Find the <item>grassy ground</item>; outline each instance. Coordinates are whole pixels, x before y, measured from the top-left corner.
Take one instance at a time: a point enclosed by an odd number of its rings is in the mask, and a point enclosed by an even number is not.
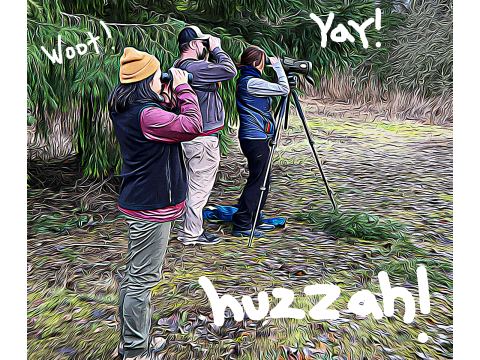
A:
[[[231,224],[222,222],[207,223],[208,230],[224,237],[224,241],[214,246],[185,247],[173,236],[168,248],[161,282],[154,290],[152,332],[167,338],[167,346],[160,354],[163,359],[451,359],[453,350],[452,241],[452,129],[408,123],[388,123],[308,117],[311,131],[323,160],[324,169],[339,206],[339,213],[333,215],[300,122],[292,116],[289,130],[283,134],[274,164],[271,189],[265,210],[267,216],[288,216],[287,227],[254,240],[253,248],[246,247],[247,240],[230,237]],[[61,189],[30,189],[28,208],[28,350],[30,359],[112,359],[119,339],[117,311],[117,291],[125,266],[127,239],[126,223],[115,209],[115,195],[108,181],[93,188],[81,184]],[[269,295],[271,309],[279,301],[271,295],[276,286],[295,291],[293,306],[302,309],[308,314],[303,320],[269,318],[236,322],[228,310],[225,325],[220,328],[214,325],[209,302],[197,279],[202,275],[209,277],[220,296],[227,293],[240,299],[242,295],[251,295],[256,305],[257,292],[266,291]],[[354,293],[364,289],[370,290],[382,306],[382,297],[377,274],[384,269],[389,275],[392,286],[405,286],[418,302],[418,292],[415,271],[419,264],[427,268],[430,285],[430,314],[421,314],[417,305],[415,320],[408,325],[403,322],[404,304],[397,299],[394,316],[376,320],[372,315],[361,317],[348,311],[348,301]],[[245,161],[236,144],[222,161],[210,204],[232,205],[236,203],[246,179]],[[339,320],[321,321],[310,319],[308,312],[321,296],[305,296],[303,290],[308,284],[329,284],[340,286],[341,294],[331,307],[340,311]],[[424,345],[416,339],[422,331],[430,336]]]

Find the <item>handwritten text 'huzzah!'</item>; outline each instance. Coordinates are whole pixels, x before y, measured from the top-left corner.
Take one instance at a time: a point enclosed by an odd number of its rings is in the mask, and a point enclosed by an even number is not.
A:
[[[356,315],[365,316],[372,314],[377,319],[381,319],[385,315],[389,317],[394,315],[394,300],[398,297],[402,298],[405,304],[405,312],[403,320],[406,323],[411,323],[415,315],[415,302],[413,296],[406,288],[400,287],[391,288],[387,272],[381,271],[378,275],[383,298],[383,313],[373,293],[368,290],[362,290],[354,294],[348,302],[348,310]],[[233,296],[226,294],[219,298],[218,294],[213,285],[206,276],[199,277],[199,283],[206,293],[212,308],[215,326],[223,326],[226,307],[229,306],[233,312],[235,321],[240,321],[244,319],[244,308],[248,317],[253,320],[259,320],[267,316],[270,307],[268,294],[264,291],[258,292],[258,309],[255,309],[251,296],[242,296],[242,305]],[[309,312],[310,317],[316,320],[337,320],[340,315],[339,311],[327,309],[340,295],[340,288],[332,284],[307,285],[304,289],[305,295],[325,295]],[[302,319],[306,316],[304,310],[290,307],[295,297],[294,291],[283,288],[275,288],[272,292],[273,297],[282,299],[270,312],[270,318],[287,318]],[[427,270],[421,265],[417,270],[419,293],[420,311],[424,314],[430,313],[430,302],[428,288]],[[424,332],[417,337],[420,342],[426,342],[428,337]]]
[[[378,31],[381,27],[381,9],[377,8],[375,11],[375,19],[371,18],[368,19],[360,25],[353,20],[349,20],[348,24],[358,32],[364,48],[368,48],[369,44],[365,32],[366,28],[375,21],[375,26]],[[327,41],[327,34],[331,27],[335,14],[330,11],[325,25],[318,16],[312,13],[310,14],[310,18],[316,22],[319,26],[321,31],[321,47],[326,47]],[[330,39],[335,42],[343,42],[347,40],[354,43],[355,39],[344,25],[340,24],[330,32]],[[382,43],[377,42],[375,47],[380,47]]]
[[[68,59],[73,59],[78,52],[78,55],[82,55],[86,54],[88,50],[88,46],[92,44],[95,50],[95,54],[99,54],[99,46],[98,41],[100,38],[100,36],[95,37],[91,32],[87,32],[90,39],[86,44],[82,43],[78,44],[74,47],[70,46],[65,49],[65,54]],[[57,62],[62,65],[63,61],[62,44],[61,35],[58,35],[57,48],[58,46],[58,55],[55,49],[52,49],[52,54],[43,46],[41,46],[41,50],[45,53],[50,60],[54,64]],[[111,34],[108,28],[102,20],[100,23],[107,33],[108,38],[111,38]],[[111,48],[114,49],[114,47]]]

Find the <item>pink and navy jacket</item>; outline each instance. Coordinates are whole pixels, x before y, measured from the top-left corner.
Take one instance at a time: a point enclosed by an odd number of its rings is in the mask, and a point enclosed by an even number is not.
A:
[[[179,113],[175,113],[163,104],[135,104],[122,113],[111,112],[115,134],[120,145],[123,161],[123,166],[121,174],[122,180],[118,205],[119,209],[128,215],[144,220],[155,221],[170,221],[182,215],[185,210],[185,201],[187,189],[186,171],[182,153],[181,142],[191,140],[203,132],[201,113],[196,94],[188,84],[181,84],[175,90],[178,100]]]

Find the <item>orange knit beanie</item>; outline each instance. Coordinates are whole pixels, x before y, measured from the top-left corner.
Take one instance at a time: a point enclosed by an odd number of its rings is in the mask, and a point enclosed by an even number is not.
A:
[[[155,73],[159,69],[160,63],[154,56],[131,47],[124,48],[124,52],[120,60],[120,83],[130,83],[139,81],[144,79]]]

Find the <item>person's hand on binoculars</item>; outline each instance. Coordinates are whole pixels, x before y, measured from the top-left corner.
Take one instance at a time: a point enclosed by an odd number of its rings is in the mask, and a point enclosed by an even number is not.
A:
[[[173,89],[182,84],[186,84],[188,81],[188,72],[177,68],[172,67],[170,70],[173,77]]]
[[[221,42],[220,38],[214,37],[215,36],[210,36],[209,39],[209,51],[213,51],[217,46],[220,47],[221,43]]]

